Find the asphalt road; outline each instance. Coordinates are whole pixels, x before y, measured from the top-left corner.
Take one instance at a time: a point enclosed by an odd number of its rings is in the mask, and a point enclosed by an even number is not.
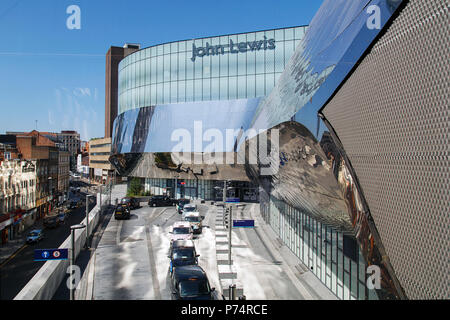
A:
[[[170,242],[168,233],[174,222],[181,220],[181,215],[176,212],[175,207],[150,207],[144,205],[140,208],[132,211],[130,220],[119,220],[111,219],[103,234],[95,254],[95,271],[93,289],[93,299],[98,300],[113,299],[111,300],[171,299],[171,295],[168,270],[169,262],[167,256]],[[219,289],[219,285],[215,257],[214,237],[209,227],[213,222],[209,215],[208,211],[211,207],[199,205],[200,214],[205,216],[203,232],[194,239],[197,251],[200,255],[198,264],[203,267],[209,278],[212,287]]]
[[[45,262],[34,262],[34,249],[45,249],[58,248],[70,234],[70,225],[79,224],[85,217],[85,201],[83,201],[83,205],[69,213],[64,224],[52,229],[44,229],[44,239],[36,244],[26,244],[9,260],[0,267],[0,300],[12,300],[37,272]],[[89,211],[95,206],[96,202],[95,197],[90,198]],[[42,220],[37,223],[37,226],[42,226]],[[81,192],[81,199],[85,198],[85,194]],[[69,195],[71,198],[80,196]]]

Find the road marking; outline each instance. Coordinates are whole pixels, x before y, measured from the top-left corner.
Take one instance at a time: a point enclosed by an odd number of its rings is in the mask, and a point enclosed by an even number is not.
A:
[[[116,237],[116,245],[119,245],[120,243],[120,238],[123,222],[123,220],[120,220],[119,223],[117,230]]]
[[[19,253],[29,245],[25,244],[20,248],[12,255],[3,262],[0,266],[1,269],[4,265],[5,265],[11,260]]]
[[[160,300],[162,299],[157,272],[154,254],[153,253],[153,249],[151,240],[150,229],[150,224],[164,212],[168,209],[166,208],[165,208],[158,214],[149,219],[147,216],[148,226],[145,228],[147,240],[147,245],[151,270],[152,282],[155,295],[155,299]]]

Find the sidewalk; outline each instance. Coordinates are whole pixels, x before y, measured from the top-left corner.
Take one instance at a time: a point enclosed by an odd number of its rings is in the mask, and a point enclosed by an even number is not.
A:
[[[223,290],[226,297],[229,283],[235,283],[238,290],[238,296],[242,294],[249,300],[279,300],[292,300],[338,300],[329,289],[323,284],[314,275],[281,241],[269,225],[264,222],[259,212],[259,204],[245,203],[233,208],[233,220],[248,219],[255,219],[255,228],[232,228],[232,263],[231,267],[225,260],[219,271]],[[224,230],[220,225],[222,215],[219,208],[217,216],[216,233],[216,246],[219,251],[218,257],[223,255],[227,249],[227,236],[228,230]]]
[[[33,225],[26,229],[13,240],[9,240],[6,244],[0,245],[0,266],[5,262],[18,251],[22,249],[26,244],[26,239],[28,234],[31,230],[38,229],[43,229],[43,219],[38,220]]]

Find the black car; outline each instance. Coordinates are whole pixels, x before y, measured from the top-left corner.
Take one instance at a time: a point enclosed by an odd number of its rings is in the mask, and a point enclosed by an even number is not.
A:
[[[123,219],[130,219],[130,210],[127,205],[124,205],[120,204],[115,208],[114,217],[116,220]]]
[[[172,206],[176,205],[177,201],[177,200],[170,198],[167,196],[162,195],[158,195],[150,198],[148,205],[153,207],[162,206]]]
[[[177,204],[177,211],[180,215],[183,211],[184,205],[188,204],[190,203],[190,199],[178,199]]]
[[[129,206],[130,209],[136,209],[140,207],[140,204],[138,199],[133,197],[126,197],[121,199],[121,204],[125,204]]]
[[[167,258],[170,258],[169,272],[172,273],[174,269],[180,266],[193,265],[198,265],[198,258],[200,255],[196,252],[194,244],[192,240],[177,240],[172,243],[170,253]]]
[[[71,201],[70,200],[69,209],[74,209],[78,208],[78,201],[73,201],[75,200]]]
[[[209,281],[205,272],[199,265],[189,265],[187,266],[180,266],[174,269],[171,279],[171,283],[172,299],[177,300],[216,300],[217,296],[215,289],[210,287]]]
[[[51,215],[53,216],[48,216],[44,218],[44,222],[43,223],[44,227],[49,228],[54,228],[58,227],[60,221],[58,215]]]

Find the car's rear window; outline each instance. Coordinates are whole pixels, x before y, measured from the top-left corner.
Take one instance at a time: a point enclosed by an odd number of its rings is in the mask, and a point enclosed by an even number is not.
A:
[[[176,227],[178,228],[174,228],[173,231],[174,234],[188,234],[190,233],[190,229],[186,227]]]
[[[209,285],[207,281],[202,279],[195,279],[193,280],[189,280],[181,281],[179,285],[179,288],[180,296],[184,297],[191,296],[203,295],[208,294],[210,293],[210,289]]]

